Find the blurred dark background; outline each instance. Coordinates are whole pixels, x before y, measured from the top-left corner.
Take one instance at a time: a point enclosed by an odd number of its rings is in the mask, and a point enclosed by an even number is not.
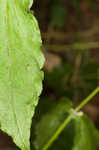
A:
[[[44,68],[45,75],[43,92],[40,99],[41,101],[44,96],[50,99],[58,100],[62,97],[68,97],[72,100],[74,107],[84,98],[90,94],[92,90],[94,90],[99,84],[99,0],[42,0],[34,0],[34,3],[31,9],[38,20],[41,33],[42,36],[43,44],[41,48],[45,56],[46,60]],[[90,119],[94,122],[95,126],[99,129],[99,95],[97,95],[92,101],[84,107],[83,111],[88,114]],[[0,150],[14,150],[14,144],[12,144],[11,139],[6,135],[0,131]]]

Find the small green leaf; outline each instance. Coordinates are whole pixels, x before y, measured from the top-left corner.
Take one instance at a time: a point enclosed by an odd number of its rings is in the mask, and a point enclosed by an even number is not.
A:
[[[33,130],[37,132],[35,133],[36,137],[34,143],[35,146],[37,150],[41,150],[43,147],[48,141],[52,136],[57,129],[64,120],[68,114],[68,113],[70,110],[72,106],[72,105],[71,101],[66,98],[63,98],[57,105],[56,103],[56,107],[52,108],[49,112],[45,113],[43,117],[41,119],[36,126],[36,129]],[[48,102],[51,103],[51,101]]]
[[[91,122],[89,121],[87,116],[83,115],[84,116],[79,116],[73,120],[74,124],[75,132],[75,137],[74,135],[72,150],[96,150],[97,141],[99,140],[99,133]],[[98,135],[98,136],[97,138],[96,131]]]
[[[0,0],[0,129],[5,132],[13,138],[13,140],[16,144],[18,146],[23,150],[30,150],[30,144],[29,140],[30,136],[30,130],[32,117],[34,113],[35,109],[36,106],[38,102],[38,98],[41,92],[42,88],[42,84],[43,74],[40,70],[43,66],[44,62],[44,58],[40,50],[41,43],[42,43],[40,34],[37,22],[34,16],[30,15],[28,10],[31,5],[32,1],[28,0]]]

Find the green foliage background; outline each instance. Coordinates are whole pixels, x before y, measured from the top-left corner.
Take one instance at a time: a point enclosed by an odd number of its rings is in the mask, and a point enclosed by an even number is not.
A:
[[[92,13],[92,17],[95,18],[99,10],[97,5],[98,3],[91,0],[86,1],[82,0],[69,1],[65,0],[56,0],[48,1],[45,2],[35,1],[34,6],[35,11],[40,24],[41,33],[45,50],[44,51],[45,56],[49,54],[53,54],[51,56],[47,56],[46,59],[49,57],[47,67],[45,66],[44,71],[45,75],[44,82],[44,89],[40,101],[39,106],[37,107],[35,116],[33,120],[33,125],[31,135],[31,146],[32,150],[47,150],[46,146],[57,130],[63,123],[70,113],[72,108],[76,106],[87,96],[98,86],[99,80],[99,43],[96,49],[95,43],[92,47],[90,42],[98,42],[98,37],[93,41],[94,35],[90,33],[93,31],[93,23],[91,27],[91,17],[88,18],[89,13]],[[87,105],[83,115],[76,114],[73,119],[66,127],[64,130],[52,145],[47,149],[56,150],[98,150],[99,144],[99,130],[98,132],[99,125],[96,120],[98,120],[98,114],[93,122],[90,114],[87,110]],[[60,63],[54,67],[54,64],[55,55],[60,59]],[[91,103],[92,107],[98,103],[98,95],[95,102]],[[76,48],[75,47],[69,48],[71,44],[75,44]],[[49,67],[50,62],[53,66],[50,71]],[[82,46],[77,46],[80,42]],[[90,36],[87,36],[87,33],[90,34]],[[97,109],[99,108],[97,105]]]

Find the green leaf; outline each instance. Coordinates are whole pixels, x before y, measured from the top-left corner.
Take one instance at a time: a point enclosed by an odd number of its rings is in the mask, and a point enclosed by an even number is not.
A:
[[[49,149],[50,150],[89,150],[96,150],[97,144],[98,141],[99,143],[99,133],[95,127],[92,122],[89,121],[87,116],[85,115],[75,115],[75,116],[70,123],[69,123],[61,134]],[[42,150],[44,146],[48,143],[49,139],[53,136],[58,127],[62,124],[68,113],[71,109],[72,106],[70,101],[66,100],[62,100],[50,111],[46,113],[41,117],[39,122],[35,125],[35,130],[34,128],[35,133],[34,146],[36,150]]]
[[[97,141],[99,140],[99,134],[98,132],[92,123],[89,121],[87,116],[83,115],[84,116],[79,116],[73,120],[74,124],[75,134],[73,141],[73,143],[72,150],[96,150]],[[97,138],[96,131],[98,135],[98,136]]]
[[[49,111],[46,113],[44,115],[38,123],[38,125],[37,123],[34,130],[36,133],[35,132],[36,137],[34,141],[35,148],[38,150],[41,150],[43,147],[48,141],[52,136],[57,129],[63,121],[68,114],[68,111],[70,111],[70,109],[72,106],[72,105],[71,101],[66,98],[61,99],[63,100],[59,100],[62,101],[57,104],[56,103],[56,107],[52,108],[51,111]],[[52,101],[48,102],[51,103],[51,102]],[[55,102],[54,105],[55,106]],[[43,138],[42,136],[43,134]]]
[[[28,11],[32,1],[28,0],[0,0],[0,129],[5,132],[13,138],[13,140],[16,144],[18,146],[23,150],[30,150],[30,145],[29,141],[30,135],[30,130],[32,117],[34,114],[35,108],[38,102],[38,98],[41,92],[42,88],[42,84],[43,74],[40,70],[43,66],[44,62],[44,58],[43,55],[40,50],[41,43],[42,43],[38,25],[36,20],[34,16],[30,15],[32,14]]]

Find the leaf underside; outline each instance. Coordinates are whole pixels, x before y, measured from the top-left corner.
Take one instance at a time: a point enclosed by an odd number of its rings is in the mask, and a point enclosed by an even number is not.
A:
[[[42,84],[43,74],[41,70],[43,66],[44,62],[44,58],[42,53],[40,50],[41,43],[42,43],[38,25],[36,20],[34,16],[29,12],[29,9],[31,5],[32,0],[0,0],[0,129],[5,132],[12,137],[17,146],[19,146],[21,150],[30,150],[30,145],[29,141],[30,135],[30,130],[32,117],[34,113],[35,108],[38,102],[38,98],[41,92],[42,88]]]

